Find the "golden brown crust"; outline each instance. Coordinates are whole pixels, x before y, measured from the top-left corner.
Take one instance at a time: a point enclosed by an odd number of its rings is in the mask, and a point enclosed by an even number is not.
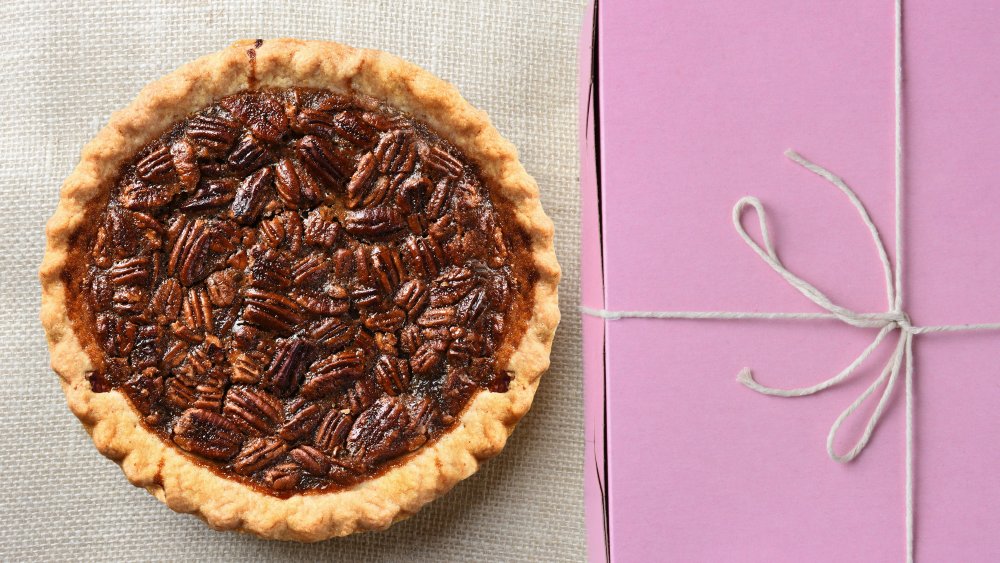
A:
[[[334,43],[282,39],[265,41],[257,50],[254,77],[250,76],[247,52],[254,42],[241,40],[225,50],[197,59],[144,88],[133,104],[113,115],[108,125],[83,149],[80,163],[64,184],[58,208],[48,225],[48,244],[40,272],[43,293],[41,319],[47,333],[53,369],[60,375],[70,409],[78,416],[102,453],[120,464],[132,484],[143,487],[176,511],[196,514],[214,528],[250,532],[266,538],[305,541],[316,541],[359,531],[382,529],[412,514],[477,470],[480,462],[500,452],[518,420],[528,411],[541,374],[548,368],[551,343],[558,322],[557,287],[560,274],[553,247],[553,224],[540,207],[538,187],[517,159],[516,149],[495,130],[485,113],[472,107],[451,85],[412,64],[380,51],[356,49]],[[246,89],[253,79],[261,87],[307,86],[359,93],[379,98],[427,123],[478,165],[494,197],[510,201],[519,226],[530,235],[534,265],[540,277],[535,284],[530,322],[506,369],[514,376],[506,393],[482,392],[474,396],[456,427],[394,469],[346,490],[279,499],[220,476],[176,450],[144,427],[125,395],[119,392],[93,393],[86,378],[93,364],[71,326],[65,288],[61,276],[68,264],[72,236],[82,228],[87,204],[107,191],[125,160],[182,118],[222,97]]]

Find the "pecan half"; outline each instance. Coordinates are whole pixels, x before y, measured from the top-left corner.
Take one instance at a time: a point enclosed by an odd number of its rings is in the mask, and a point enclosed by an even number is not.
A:
[[[297,144],[297,151],[302,162],[311,174],[322,183],[327,186],[340,186],[351,176],[354,164],[349,154],[333,145],[325,139],[311,135],[301,138]]]
[[[293,128],[298,132],[308,134],[314,134],[329,137],[335,134],[332,125],[333,120],[337,110],[333,108],[327,109],[323,109],[306,107],[293,116],[291,123]]]
[[[342,444],[345,440],[353,424],[353,419],[348,415],[336,410],[331,410],[323,419],[315,435],[314,442],[317,448],[328,453],[332,453],[336,447]]]
[[[236,424],[219,414],[209,411],[191,408],[185,411],[177,420],[173,427],[173,441],[184,450],[214,460],[225,461],[236,455],[241,448],[245,438]]]
[[[408,319],[413,321],[421,314],[429,302],[429,290],[426,283],[419,279],[412,279],[405,282],[396,293],[394,300],[395,303],[407,312]]]
[[[424,341],[419,327],[413,325],[409,325],[400,332],[399,342],[401,350],[407,354],[413,355]]]
[[[229,148],[235,140],[238,133],[238,123],[222,116],[202,114],[189,121],[186,130],[187,136],[200,146],[205,147],[213,152],[223,151]]]
[[[190,288],[184,299],[182,310],[182,317],[183,321],[187,327],[194,331],[209,332],[213,331],[213,326],[212,305],[207,292],[204,288]]]
[[[205,333],[193,331],[181,322],[173,322],[170,326],[170,331],[172,335],[189,343],[200,343],[204,341]]]
[[[225,206],[234,199],[236,190],[236,183],[231,179],[222,179],[206,180],[200,183],[194,193],[185,202],[180,205],[180,208],[186,210],[202,210]]]
[[[451,267],[435,279],[432,287],[430,300],[432,306],[437,307],[455,304],[468,294],[476,284],[476,280],[472,271],[464,267]]]
[[[350,291],[350,297],[353,303],[358,307],[363,309],[375,306],[380,301],[381,297],[377,288],[363,286],[354,288]]]
[[[447,343],[439,340],[427,340],[420,346],[409,360],[412,372],[417,375],[424,377],[429,375],[440,365],[447,347]]]
[[[179,341],[174,341],[166,349],[163,355],[162,363],[165,368],[173,368],[178,366],[183,362],[187,355],[189,344],[186,342],[177,340]]]
[[[330,123],[334,133],[348,142],[361,148],[368,148],[375,144],[379,139],[379,135],[378,131],[359,117],[357,113],[349,111],[343,111],[336,114]]]
[[[285,424],[279,431],[279,435],[286,440],[291,442],[299,440],[313,432],[321,421],[323,413],[323,408],[316,404],[308,404],[296,412]]]
[[[143,285],[148,282],[151,276],[153,263],[149,256],[138,256],[117,262],[108,270],[108,278],[111,283],[118,286],[127,285]]]
[[[274,175],[270,168],[262,168],[244,180],[236,192],[232,205],[233,216],[242,224],[248,224],[256,220],[262,211],[267,199],[267,193],[273,183]]]
[[[421,209],[424,204],[427,197],[432,188],[431,182],[425,177],[418,175],[414,175],[403,181],[398,187],[395,201],[396,205],[407,213],[411,213],[410,217],[418,218],[418,226],[425,220],[421,215],[413,212]]]
[[[373,154],[369,153],[362,156],[359,160],[356,168],[347,186],[347,208],[354,208],[361,204],[366,197],[371,188],[371,184],[373,183],[378,162]]]
[[[291,333],[302,320],[298,304],[294,301],[280,294],[254,288],[250,288],[245,291],[244,299],[246,306],[243,312],[243,317],[246,321],[266,329],[285,334]]]
[[[251,286],[265,290],[272,290],[277,291],[289,288],[292,284],[292,274],[290,262],[283,253],[269,249],[264,252],[257,251],[252,254],[252,263],[249,268]]]
[[[349,411],[353,416],[359,414],[371,406],[378,398],[382,392],[372,379],[368,378],[358,378],[354,383],[352,387],[348,389],[347,395]]]
[[[230,355],[230,363],[232,371],[231,381],[236,384],[240,384],[255,385],[259,383],[264,367],[267,363],[267,358],[261,352],[243,352],[235,349]]]
[[[329,356],[314,363],[309,372],[307,381],[302,385],[301,394],[307,398],[319,398],[329,394],[363,373],[365,357],[362,349],[349,349]]]
[[[433,219],[441,217],[447,208],[450,199],[452,188],[452,180],[446,178],[438,181],[431,194],[425,209],[428,216]]]
[[[282,458],[288,449],[287,444],[279,438],[273,437],[269,438],[258,438],[248,443],[240,452],[233,463],[232,467],[235,472],[242,475],[248,475],[273,464]]]
[[[142,288],[131,286],[125,286],[115,289],[113,294],[111,305],[113,310],[122,315],[136,315],[144,311],[147,305],[148,297],[148,292]]]
[[[301,305],[303,309],[317,315],[330,316],[340,315],[348,312],[349,308],[346,292],[341,296],[309,293],[301,294],[296,297],[296,301]]]
[[[335,221],[332,211],[327,208],[318,208],[311,211],[304,223],[304,242],[311,245],[327,248],[333,247],[337,241],[342,227]]]
[[[280,400],[266,392],[246,387],[232,387],[227,393],[223,412],[248,433],[258,432],[268,434],[283,422],[283,406]]]
[[[157,183],[162,183],[170,179],[173,174],[173,160],[169,147],[162,144],[158,144],[144,157],[136,163],[136,176],[145,181]]]
[[[319,255],[315,254],[308,254],[295,263],[292,267],[291,274],[293,284],[299,286],[320,280],[325,277],[327,264],[325,259]]]
[[[363,322],[365,326],[370,330],[378,332],[395,332],[401,329],[406,320],[406,314],[400,307],[393,307],[385,311],[381,311],[373,312],[365,316]]]
[[[196,161],[196,157],[194,148],[188,141],[180,140],[173,143],[170,148],[170,153],[172,160],[173,167],[179,179],[181,185],[188,189],[192,189],[198,184],[200,177],[200,170]]]
[[[401,249],[402,258],[408,270],[415,276],[432,277],[437,275],[442,265],[447,262],[443,251],[434,239],[412,236],[412,235],[403,242]]]
[[[221,409],[223,401],[225,381],[223,374],[216,369],[210,375],[207,380],[198,384],[195,390],[198,398],[190,405],[195,408],[217,412]]]
[[[385,293],[392,293],[399,284],[404,274],[403,268],[399,254],[395,249],[380,245],[373,248],[370,254],[370,264],[369,271],[370,275],[373,279]]]
[[[266,147],[253,136],[247,135],[239,140],[228,156],[227,162],[233,171],[242,174],[246,174],[254,171],[264,166],[271,161],[271,156]]]
[[[421,326],[426,327],[433,327],[448,326],[455,323],[457,317],[455,307],[434,307],[425,310],[421,316],[417,319],[417,323]]]
[[[466,326],[472,325],[479,321],[483,316],[489,305],[486,290],[481,287],[477,287],[468,294],[459,305],[457,313],[458,322]]]
[[[287,397],[294,393],[298,387],[302,374],[308,366],[308,357],[313,347],[305,341],[297,338],[293,338],[284,341],[279,345],[278,349],[266,374],[266,380],[269,388],[280,397]],[[302,394],[305,395],[305,387]]]
[[[275,143],[283,136],[289,125],[282,105],[276,100],[268,96],[250,95],[223,98],[219,104],[248,127],[254,136],[270,143]]]
[[[324,476],[330,471],[330,461],[324,453],[314,447],[307,445],[301,445],[290,453],[291,458],[293,459],[308,473],[315,476]]]
[[[179,370],[174,377],[168,379],[166,386],[165,399],[168,404],[178,409],[186,409],[197,399],[196,390],[198,383],[190,369],[186,370]]]
[[[409,135],[405,131],[397,130],[383,136],[374,150],[374,155],[379,164],[379,171],[385,174],[407,174],[413,171],[416,160],[416,149]]]
[[[276,177],[275,182],[278,195],[291,210],[319,201],[321,195],[319,189],[308,175],[302,174],[292,160],[284,157],[275,166]]]
[[[405,226],[402,215],[397,209],[385,207],[367,209],[347,212],[344,218],[344,228],[350,233],[357,236],[378,237],[389,235],[401,229]]]
[[[259,225],[258,241],[261,247],[270,250],[277,249],[285,239],[286,232],[285,227],[285,222],[280,216],[261,221]]]
[[[443,176],[457,178],[463,175],[464,168],[460,161],[440,147],[421,143],[418,150],[423,165],[429,169]]]
[[[410,379],[409,366],[406,361],[398,358],[382,355],[377,361],[374,368],[374,373],[376,380],[386,393],[393,396],[402,394],[409,388]]]
[[[267,469],[263,477],[263,482],[272,489],[276,491],[284,491],[294,489],[299,483],[301,479],[301,469],[295,462],[287,462]]]
[[[219,307],[226,307],[232,304],[235,299],[237,292],[236,283],[237,273],[233,270],[223,270],[211,274],[206,280],[206,285],[211,303]]]
[[[310,331],[309,336],[319,343],[331,349],[335,350],[343,347],[355,339],[357,332],[357,327],[352,324],[344,322],[336,318],[327,318]]]
[[[217,262],[211,258],[211,247],[213,243],[213,233],[207,228],[207,224],[202,218],[185,224],[172,248],[167,267],[167,275],[175,275],[182,284],[189,286],[199,282],[208,276],[215,269]]]
[[[405,452],[407,444],[403,433],[410,421],[406,406],[398,397],[384,396],[357,418],[348,436],[348,446],[353,450],[364,452],[362,457],[374,461],[378,461],[395,457]]]
[[[172,201],[179,191],[179,186],[175,184],[164,185],[150,184],[137,180],[122,186],[119,201],[123,207],[136,211],[153,211],[165,206]]]
[[[194,373],[200,376],[206,374],[212,366],[212,361],[204,346],[190,348],[186,359],[189,367],[193,370]]]

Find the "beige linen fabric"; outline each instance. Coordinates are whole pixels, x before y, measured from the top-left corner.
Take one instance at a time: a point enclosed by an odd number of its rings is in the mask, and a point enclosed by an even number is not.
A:
[[[584,558],[582,499],[583,432],[579,316],[579,250],[576,131],[576,45],[584,0],[434,1],[355,1],[261,2],[246,0],[134,3],[93,1],[48,3],[31,0],[5,0],[0,3],[0,210],[0,560],[155,560],[262,561],[266,560],[383,561],[577,561]],[[324,39],[386,50],[410,60],[458,86],[465,97],[491,115],[498,129],[520,149],[523,163],[541,186],[544,208],[556,223],[557,250],[565,277],[560,289],[564,317],[554,345],[552,368],[543,379],[533,409],[516,430],[504,452],[452,492],[388,531],[309,545],[268,542],[231,533],[213,532],[192,516],[175,514],[142,490],[130,486],[116,465],[100,456],[69,410],[51,369],[38,314],[40,294],[36,273],[44,250],[44,224],[55,209],[60,184],[75,165],[81,147],[106,121],[111,112],[127,104],[143,85],[195,57],[223,48],[235,39],[279,36]]]

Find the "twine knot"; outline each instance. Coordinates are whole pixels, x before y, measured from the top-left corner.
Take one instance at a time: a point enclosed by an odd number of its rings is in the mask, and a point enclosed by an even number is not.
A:
[[[908,314],[902,311],[897,311],[892,313],[894,325],[900,329],[904,333],[913,333],[914,328]]]

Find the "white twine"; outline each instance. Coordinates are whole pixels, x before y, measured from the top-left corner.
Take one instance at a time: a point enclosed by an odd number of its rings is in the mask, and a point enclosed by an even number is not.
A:
[[[873,341],[851,363],[835,376],[812,386],[790,389],[782,389],[765,386],[755,380],[749,368],[745,368],[736,376],[739,382],[758,393],[780,397],[800,397],[814,394],[839,384],[852,375],[871,355],[891,332],[898,330],[900,335],[894,350],[880,374],[870,386],[837,417],[828,434],[826,444],[827,453],[835,461],[845,463],[854,460],[866,447],[884,412],[901,370],[904,366],[906,448],[905,471],[906,561],[914,562],[914,506],[913,337],[918,334],[1000,330],[1000,323],[914,326],[903,309],[902,265],[903,261],[903,140],[902,83],[903,79],[902,0],[895,0],[895,63],[894,82],[895,104],[895,269],[889,258],[878,230],[862,202],[843,180],[825,168],[810,161],[790,149],[785,153],[788,158],[831,183],[845,195],[855,208],[871,235],[884,271],[888,308],[884,313],[861,313],[838,305],[814,286],[787,269],[778,257],[771,238],[764,206],[756,197],[748,196],[739,200],[733,208],[732,219],[736,231],[751,249],[789,284],[827,313],[736,312],[732,311],[613,311],[580,306],[584,314],[611,320],[630,318],[715,320],[838,320],[854,327],[880,329]],[[845,420],[880,388],[884,387],[876,407],[869,418],[861,436],[846,454],[838,454],[834,448],[835,438]],[[764,247],[760,245],[744,230],[741,219],[748,206],[756,211]]]

